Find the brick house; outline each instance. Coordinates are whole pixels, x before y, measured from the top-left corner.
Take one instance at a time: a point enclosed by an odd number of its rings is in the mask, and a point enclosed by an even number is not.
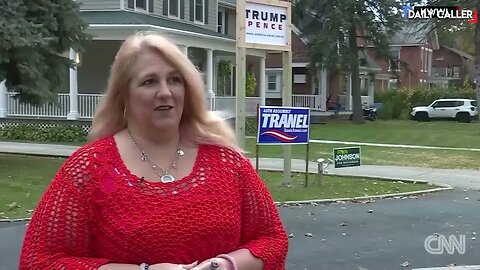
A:
[[[440,48],[433,52],[432,69],[431,75],[429,81],[430,86],[443,87],[457,87],[462,85],[464,81],[473,82],[474,68],[474,57],[458,49],[452,48],[445,46],[440,46]]]
[[[343,105],[346,110],[351,110],[352,100],[346,97],[351,96],[351,86],[349,83],[349,75],[338,71],[329,71],[318,68],[311,68],[307,45],[307,41],[303,38],[299,29],[293,26],[292,31],[292,94],[293,92],[292,102],[293,106],[309,107],[318,111],[326,111],[326,101],[329,95],[332,100]],[[282,73],[283,68],[282,59],[282,54],[274,53],[268,53],[266,59],[266,105],[282,105],[281,93]],[[371,75],[375,76],[375,73],[380,71],[380,67],[376,63],[368,54],[359,53],[359,57],[361,63],[359,75],[362,92],[362,103],[373,104],[374,86],[371,80]]]
[[[391,39],[390,51],[394,60],[388,61],[379,58],[377,52],[374,47],[368,47],[368,53],[377,63],[382,70],[377,74],[375,84],[375,89],[379,91],[385,90],[391,88],[400,87],[413,88],[423,84],[427,86],[430,81],[432,73],[432,69],[433,53],[440,48],[436,31],[430,28],[424,23],[415,22],[408,24]]]

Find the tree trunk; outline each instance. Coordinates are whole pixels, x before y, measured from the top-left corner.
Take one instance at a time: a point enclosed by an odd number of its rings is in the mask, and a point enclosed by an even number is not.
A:
[[[475,55],[474,59],[475,63],[475,76],[476,94],[477,108],[480,108],[480,30],[479,23],[478,21],[475,25]],[[477,10],[477,14],[480,10],[480,0],[476,0],[478,1],[475,1],[475,9]]]
[[[357,42],[357,28],[353,20],[349,29],[349,48],[352,56],[353,56],[350,62],[350,66],[352,89],[352,103],[353,110],[352,121],[356,123],[364,123],[363,114],[363,110],[361,100],[361,94],[359,72],[358,47]]]

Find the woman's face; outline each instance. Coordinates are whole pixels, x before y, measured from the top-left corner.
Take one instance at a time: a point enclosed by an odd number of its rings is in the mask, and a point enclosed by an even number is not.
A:
[[[130,67],[133,75],[129,87],[129,96],[127,108],[127,116],[129,121],[134,121],[145,129],[168,130],[174,128],[178,128],[183,111],[185,92],[185,86],[184,79],[181,73],[167,61],[162,55],[149,50],[140,54],[134,64]]]

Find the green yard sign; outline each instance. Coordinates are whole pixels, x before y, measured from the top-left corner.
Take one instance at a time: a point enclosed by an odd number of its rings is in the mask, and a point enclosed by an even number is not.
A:
[[[335,168],[337,168],[359,166],[361,165],[361,151],[360,147],[350,147],[346,148],[335,148],[333,151],[333,157]]]

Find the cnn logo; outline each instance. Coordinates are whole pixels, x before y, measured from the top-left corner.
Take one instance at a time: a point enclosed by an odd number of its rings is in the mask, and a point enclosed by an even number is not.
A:
[[[425,239],[424,244],[425,250],[429,253],[433,255],[441,255],[445,253],[445,252],[451,255],[455,253],[456,250],[461,255],[465,254],[466,248],[466,235],[460,235],[458,239],[455,235],[451,235],[447,238],[443,235],[434,234],[429,236]]]

